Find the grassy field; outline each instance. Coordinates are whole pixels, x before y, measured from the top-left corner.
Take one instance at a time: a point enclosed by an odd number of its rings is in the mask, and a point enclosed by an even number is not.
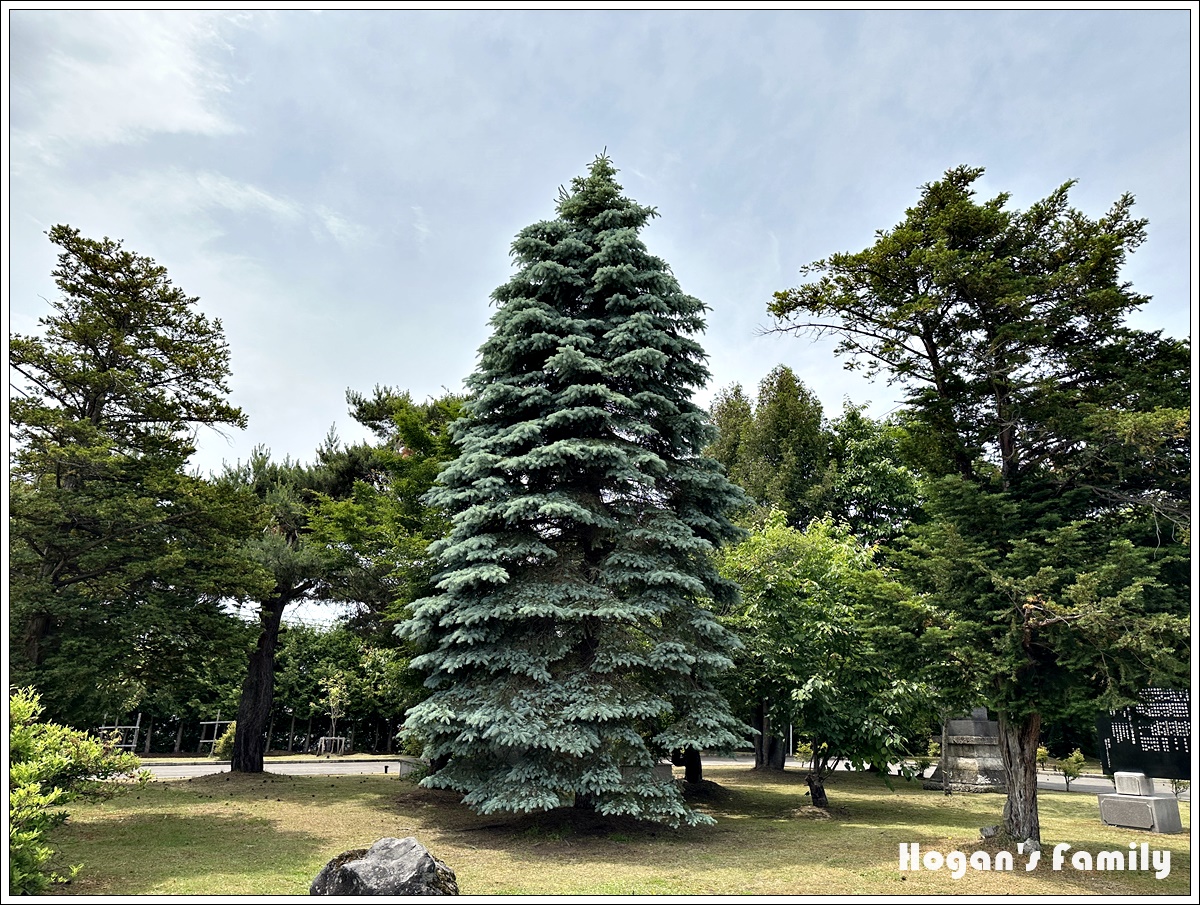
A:
[[[917,842],[923,851],[997,851],[979,842],[978,827],[999,823],[1003,797],[993,794],[944,796],[893,780],[893,790],[875,775],[837,775],[828,783],[829,813],[808,807],[802,772],[764,776],[741,767],[710,767],[693,803],[716,819],[716,825],[675,831],[574,812],[515,817],[480,817],[459,805],[455,794],[420,789],[405,780],[383,775],[311,777],[215,775],[153,784],[99,805],[78,807],[54,839],[64,862],[85,864],[78,878],[58,894],[301,895],[328,858],[386,836],[414,836],[455,871],[462,894],[670,894],[1081,895],[1187,895],[1190,890],[1190,807],[1181,802],[1185,834],[1166,837],[1103,826],[1094,795],[1044,792],[1040,797],[1044,847],[1067,841],[1074,851],[1128,850],[1131,842],[1170,852],[1170,875],[1161,881],[1151,872],[1050,869],[1048,850],[1034,871],[1026,872],[1027,856],[1015,855],[1013,871],[971,871],[956,881],[948,870],[900,872],[899,844]]]

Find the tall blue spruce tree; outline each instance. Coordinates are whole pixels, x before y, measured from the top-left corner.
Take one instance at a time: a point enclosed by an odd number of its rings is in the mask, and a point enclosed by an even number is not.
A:
[[[708,820],[687,807],[675,784],[655,777],[654,764],[667,752],[737,745],[743,728],[713,685],[737,640],[718,624],[704,601],[728,602],[737,589],[718,575],[708,554],[740,534],[726,516],[745,500],[714,461],[700,455],[712,428],[690,397],[710,377],[696,335],[704,329],[704,304],[683,292],[664,261],[649,254],[638,233],[656,212],[622,196],[611,161],[602,155],[558,197],[557,218],[524,228],[512,245],[517,275],[494,292],[493,336],[480,348],[480,365],[467,382],[474,396],[457,428],[462,455],[444,470],[429,498],[453,517],[452,533],[430,548],[441,564],[437,595],[413,603],[410,620],[398,629],[424,647],[414,666],[427,670],[431,697],[409,712],[405,732],[425,741],[425,753],[439,767],[424,784],[457,790],[476,812],[527,812],[573,805],[675,825]]]

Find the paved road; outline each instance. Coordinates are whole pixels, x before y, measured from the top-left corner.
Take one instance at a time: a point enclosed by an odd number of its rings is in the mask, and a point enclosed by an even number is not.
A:
[[[313,757],[286,761],[268,761],[265,766],[267,772],[290,775],[315,775],[380,774],[403,775],[416,768],[416,763],[406,759],[366,759]],[[142,765],[151,772],[155,779],[171,779],[195,777],[230,771],[229,762],[198,761],[191,763],[156,763],[152,760],[143,760]]]
[[[417,767],[419,762],[408,758],[382,759],[364,759],[328,757],[298,757],[294,760],[266,762],[267,772],[291,775],[326,775],[375,774],[404,775]],[[142,765],[150,770],[155,779],[172,779],[194,777],[229,771],[229,762],[198,761],[191,763],[156,763],[152,760],[145,760]],[[1115,791],[1111,781],[1103,775],[1086,774],[1071,782],[1069,791],[1095,795]],[[1038,788],[1047,791],[1065,791],[1065,783],[1060,774],[1039,773]],[[752,761],[747,758],[715,758],[705,758],[704,763],[709,766],[752,766]],[[1170,782],[1155,779],[1155,792],[1171,792]],[[1190,793],[1185,791],[1180,796],[1180,800],[1190,801]],[[800,769],[794,764],[789,764],[789,769]]]

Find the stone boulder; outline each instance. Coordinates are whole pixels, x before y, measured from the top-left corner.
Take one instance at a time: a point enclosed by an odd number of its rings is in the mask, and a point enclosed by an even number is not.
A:
[[[413,837],[379,839],[369,850],[359,849],[346,852],[332,859],[315,878],[310,887],[310,895],[459,895],[455,875],[442,861],[436,859]]]

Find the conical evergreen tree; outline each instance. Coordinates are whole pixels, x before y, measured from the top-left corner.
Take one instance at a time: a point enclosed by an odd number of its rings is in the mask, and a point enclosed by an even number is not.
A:
[[[480,349],[480,364],[467,383],[475,396],[458,428],[462,455],[444,470],[430,498],[454,517],[451,535],[430,547],[440,563],[439,595],[416,602],[402,631],[425,646],[414,665],[428,671],[432,695],[409,713],[405,732],[425,740],[427,756],[441,766],[424,783],[464,792],[464,802],[480,813],[542,810],[573,805],[676,825],[708,820],[687,807],[673,782],[655,779],[653,765],[667,751],[734,746],[744,731],[711,681],[726,668],[736,639],[719,625],[703,601],[728,602],[737,590],[717,574],[708,554],[740,534],[726,516],[745,500],[702,449],[713,437],[705,415],[689,398],[708,378],[703,349],[692,337],[704,329],[703,303],[681,292],[666,263],[648,253],[638,232],[656,212],[622,196],[611,161],[602,155],[558,197],[557,218],[521,230],[512,246],[518,273],[495,292],[494,334]]]

